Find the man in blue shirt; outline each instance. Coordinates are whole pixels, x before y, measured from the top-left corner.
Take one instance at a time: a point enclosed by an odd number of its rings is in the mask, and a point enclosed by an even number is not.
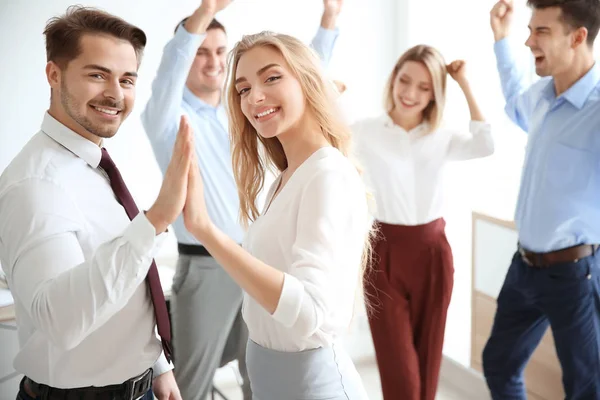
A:
[[[226,73],[227,38],[225,29],[213,16],[229,4],[232,0],[203,0],[201,6],[177,27],[174,38],[165,46],[163,57],[152,87],[152,95],[142,115],[142,121],[163,174],[170,160],[181,114],[187,115],[194,132],[196,150],[204,183],[207,208],[214,223],[238,243],[242,243],[243,231],[239,223],[239,202],[236,184],[233,177],[227,117],[222,100],[222,91]],[[179,258],[171,297],[175,375],[183,398],[187,400],[204,400],[209,390],[216,368],[233,359],[238,359],[243,380],[244,399],[252,399],[245,367],[245,349],[247,341],[247,329],[241,317],[242,291],[193,236],[184,227],[183,220],[180,215],[173,225],[178,242]],[[341,8],[342,0],[324,0],[325,7],[320,28],[311,45],[327,65],[337,37],[336,20]]]
[[[491,334],[483,353],[484,374],[494,400],[526,399],[523,373],[526,363],[550,325],[563,373],[563,383],[567,400],[600,399],[600,262],[598,252],[600,240],[600,68],[594,59],[593,46],[600,24],[600,2],[596,0],[528,0],[527,4],[532,8],[529,37],[526,42],[534,57],[536,73],[542,78],[527,89],[522,85],[524,73],[513,57],[507,37],[513,12],[512,0],[500,0],[491,11],[491,24],[495,39],[495,51],[508,117],[529,134],[515,219],[519,238],[519,248],[513,259],[497,301],[497,310]]]

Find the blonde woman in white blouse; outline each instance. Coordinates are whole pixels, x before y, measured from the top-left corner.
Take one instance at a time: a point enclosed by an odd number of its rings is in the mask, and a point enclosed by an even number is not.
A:
[[[229,109],[234,173],[238,187],[243,222],[253,221],[242,248],[214,226],[207,215],[202,189],[202,180],[195,165],[190,168],[188,195],[184,216],[185,225],[244,290],[243,316],[248,326],[247,366],[254,398],[260,400],[309,399],[368,399],[352,361],[336,341],[349,325],[353,312],[355,294],[359,288],[371,227],[365,187],[357,170],[347,157],[350,146],[350,130],[337,113],[334,86],[323,78],[318,59],[310,49],[294,38],[284,35],[263,33],[244,37],[231,52],[227,100]],[[257,207],[257,196],[263,186],[267,164],[272,164],[280,174],[268,194],[265,208],[260,213]]]
[[[445,322],[453,285],[453,256],[445,235],[445,224],[442,214],[442,174],[447,161],[485,157],[493,153],[493,143],[489,125],[484,120],[469,87],[463,61],[456,61],[447,66],[441,54],[432,47],[420,45],[410,49],[400,57],[393,70],[386,88],[386,113],[380,117],[356,123],[353,128],[356,149],[365,171],[365,176],[377,204],[376,219],[380,234],[374,248],[376,264],[365,280],[365,290],[375,309],[369,318],[380,374],[385,400],[434,400],[437,387],[442,351]],[[447,72],[460,85],[469,106],[471,117],[468,134],[440,127],[444,105]]]

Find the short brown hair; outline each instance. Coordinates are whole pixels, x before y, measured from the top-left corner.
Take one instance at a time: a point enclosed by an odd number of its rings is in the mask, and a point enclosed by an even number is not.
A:
[[[600,26],[600,2],[597,0],[528,0],[527,5],[534,9],[543,9],[551,7],[557,7],[561,9],[563,22],[572,28],[577,29],[584,26],[588,30],[587,42],[590,47],[592,46],[598,33]]]
[[[47,61],[53,61],[63,69],[71,61],[79,56],[81,52],[80,39],[85,34],[104,34],[128,41],[134,48],[139,66],[146,41],[146,35],[142,30],[118,17],[98,9],[79,6],[70,6],[64,15],[52,18],[48,22],[43,33],[46,39],[46,47]]]
[[[208,31],[212,29],[218,29],[222,30],[226,35],[227,33],[225,27],[218,20],[213,18],[210,23],[206,30]],[[174,30],[175,34],[181,25],[182,26],[189,18],[190,17],[185,17],[187,18],[182,19],[177,25]]]

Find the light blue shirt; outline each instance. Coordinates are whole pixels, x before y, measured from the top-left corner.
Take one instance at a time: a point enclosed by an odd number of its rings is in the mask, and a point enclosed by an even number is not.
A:
[[[553,78],[544,77],[528,88],[523,87],[523,72],[513,56],[507,38],[495,43],[494,48],[503,91],[506,101],[505,110],[511,120],[529,134],[527,144],[515,219],[521,245],[530,251],[547,252],[581,244],[600,243],[600,67],[596,64],[579,80],[560,96],[556,97]]]
[[[241,244],[244,233],[239,221],[239,199],[232,169],[232,160],[228,130],[228,121],[223,104],[219,104],[216,108],[204,102],[194,95],[186,86],[186,80],[199,47],[206,36],[191,34],[184,29],[178,29],[174,37],[165,47],[160,65],[152,87],[152,95],[142,114],[142,123],[149,138],[157,161],[164,175],[170,161],[181,115],[185,114],[188,118],[195,134],[195,145],[202,177],[204,181],[204,192],[208,213],[215,225],[235,241]],[[320,27],[312,43],[312,47],[319,55],[324,65],[328,65],[339,30],[326,30]],[[185,228],[181,214],[172,225],[179,243],[200,244]]]

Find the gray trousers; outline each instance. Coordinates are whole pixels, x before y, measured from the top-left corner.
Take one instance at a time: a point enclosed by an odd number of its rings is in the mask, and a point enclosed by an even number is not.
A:
[[[242,290],[212,257],[180,255],[173,282],[171,300],[171,314],[173,334],[174,372],[183,400],[205,400],[212,387],[212,382],[216,369],[237,358],[244,383],[242,388],[245,400],[250,400],[252,396],[246,369],[246,348],[248,337],[247,327],[241,316]]]

